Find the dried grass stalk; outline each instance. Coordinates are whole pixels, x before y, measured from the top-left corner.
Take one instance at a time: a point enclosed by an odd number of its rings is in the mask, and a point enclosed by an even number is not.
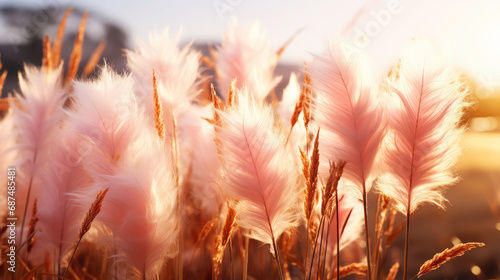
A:
[[[208,66],[210,68],[215,70],[216,67],[215,64],[211,58],[203,55],[200,58],[201,62]]]
[[[92,223],[101,210],[103,200],[107,193],[109,189],[110,188],[106,188],[106,189],[99,192],[88,211],[82,224],[82,226],[79,233],[79,239],[82,239],[85,234],[90,230]]]
[[[48,34],[45,34],[43,41],[43,52],[42,65],[47,71],[53,68],[53,63],[51,45],[50,39]]]
[[[343,160],[339,160],[337,164],[330,162],[330,174],[326,184],[322,190],[323,198],[322,206],[321,211],[322,215],[326,215],[328,220],[330,221],[332,217],[333,207],[336,205],[332,202],[335,198],[334,194],[337,195],[337,191],[339,182],[342,176],[344,168],[347,162]]]
[[[212,219],[205,224],[200,233],[195,244],[197,244],[197,245],[203,242],[207,236],[211,231],[216,223],[217,219]]]
[[[165,125],[163,121],[163,113],[162,104],[159,98],[158,87],[157,82],[156,71],[157,70],[153,69],[153,85],[154,107],[154,117],[155,127],[160,138],[160,139],[165,140]]]
[[[304,74],[305,78],[303,83],[301,96],[299,101],[302,105],[303,117],[305,128],[308,129],[308,125],[311,119],[311,99],[312,93],[311,88],[310,90],[312,84],[310,75],[307,72],[307,66],[304,62],[305,69]]]
[[[395,262],[397,263],[394,263],[389,272],[386,278],[386,280],[395,280],[400,266],[399,262]]]
[[[60,62],[61,62],[61,58],[60,54],[61,54],[63,40],[64,32],[67,20],[70,14],[73,10],[73,8],[68,8],[65,13],[59,25],[58,30],[54,44],[52,55],[52,63],[55,67],[59,66]]]
[[[349,265],[341,267],[340,270],[340,277],[343,277],[354,274],[358,275],[365,276],[367,271],[367,266],[366,264],[358,263],[354,263]]]
[[[310,162],[308,158],[306,153],[303,151],[301,147],[299,147],[300,157],[301,155],[301,161],[303,166],[302,168],[302,172],[306,181],[306,183],[309,179],[309,170]]]
[[[27,235],[32,237],[28,240],[27,247],[27,251],[30,252],[33,247],[33,246],[35,239],[34,234],[36,229],[36,225],[39,219],[37,215],[37,199],[35,199],[34,202],[33,207],[32,214],[28,227],[28,231]]]
[[[236,91],[236,86],[237,80],[235,77],[231,82],[229,88],[227,103],[228,106],[231,107],[233,105]]]
[[[314,143],[314,145],[310,161],[306,161],[306,164],[304,164],[304,158],[303,161],[303,171],[305,175],[306,179],[305,200],[304,208],[305,216],[306,220],[310,220],[314,206],[314,201],[316,193],[318,177],[319,161],[319,136],[320,130],[318,129]],[[306,171],[307,166],[309,168],[308,175]],[[301,152],[302,156],[304,157],[302,150]]]
[[[81,23],[79,27],[77,37],[76,37],[72,53],[71,52],[70,60],[68,66],[68,71],[65,82],[67,84],[72,81],[76,77],[81,60],[84,36],[85,32],[86,22],[88,16],[88,12],[84,12]]]
[[[375,225],[375,236],[377,239],[381,237],[383,226],[385,222],[388,210],[389,210],[390,202],[390,198],[382,194],[380,194],[379,197]]]
[[[99,62],[102,56],[102,54],[106,46],[107,42],[106,40],[102,40],[100,43],[91,55],[90,59],[89,59],[84,68],[82,74],[83,78],[93,73],[95,68]]]
[[[445,263],[453,258],[463,255],[466,251],[479,247],[484,247],[485,245],[484,243],[476,242],[472,242],[468,243],[464,243],[458,244],[451,248],[445,250],[439,253],[435,254],[433,258],[427,261],[420,267],[420,270],[416,277],[420,277],[425,274],[431,271],[435,270]]]
[[[223,258],[224,251],[226,246],[235,227],[235,222],[236,212],[233,206],[229,206],[228,210],[221,235],[216,238],[215,246],[215,250],[213,260],[213,269],[214,279],[218,279],[221,271],[221,266]]]
[[[3,71],[3,72],[0,77],[0,97],[3,90],[3,86],[4,86],[7,75],[7,71]],[[3,107],[1,103],[0,104],[0,110],[4,110],[8,109],[9,105],[8,104],[8,100],[6,99],[2,99],[6,104],[7,102],[6,107],[7,105],[6,109],[3,109]]]
[[[63,280],[64,280],[67,273],[70,268],[72,260],[78,248],[78,247],[84,236],[90,229],[93,221],[100,212],[102,207],[102,203],[109,189],[109,188],[104,189],[106,190],[101,190],[97,195],[89,209],[82,224],[79,234],[79,238],[74,250],[68,263],[68,265],[62,277]]]

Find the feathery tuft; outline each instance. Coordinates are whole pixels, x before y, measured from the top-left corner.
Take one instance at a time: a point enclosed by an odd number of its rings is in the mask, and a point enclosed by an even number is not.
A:
[[[218,88],[222,93],[224,98],[227,99],[227,95],[231,81],[235,78],[237,79],[236,88],[241,89],[245,83],[248,88],[248,90],[255,100],[260,102],[266,98],[281,80],[281,77],[274,77],[273,73],[278,61],[278,55],[271,49],[267,33],[261,30],[259,22],[255,22],[247,26],[241,26],[234,16],[222,40],[222,44],[217,50],[215,56]]]
[[[314,101],[315,116],[322,131],[320,142],[322,149],[322,154],[326,160],[322,161],[322,174],[328,174],[328,160],[335,161],[342,159],[348,163],[344,171],[343,177],[348,185],[352,185],[354,189],[354,194],[358,199],[363,199],[363,193],[368,192],[371,186],[370,182],[374,174],[373,170],[374,162],[383,138],[385,126],[383,119],[382,108],[377,93],[367,81],[365,66],[355,57],[347,55],[339,46],[339,44],[332,43],[325,54],[316,58],[316,61],[308,66],[310,70],[312,86],[317,95]]]
[[[454,164],[459,154],[458,141],[464,129],[459,125],[466,103],[467,91],[464,91],[459,75],[441,59],[434,52],[428,44],[422,43],[414,43],[413,49],[409,50],[402,58],[399,73],[399,79],[391,81],[394,92],[389,101],[387,109],[389,122],[391,130],[385,142],[383,153],[383,157],[386,163],[387,175],[379,182],[380,190],[396,202],[395,206],[403,215],[411,214],[423,203],[428,202],[443,207],[446,200],[442,194],[443,188],[455,182],[456,178],[451,172],[451,168]]]
[[[274,115],[272,108],[259,105],[250,94],[246,88],[237,92],[237,98],[233,107],[226,108],[226,111],[216,110],[221,117],[222,125],[217,130],[217,139],[222,145],[221,161],[225,163],[225,173],[228,181],[223,183],[225,193],[230,197],[239,201],[236,207],[238,223],[249,237],[271,245],[279,238],[281,234],[295,227],[298,221],[298,211],[297,207],[298,195],[294,170],[286,158],[283,135],[274,128]]]

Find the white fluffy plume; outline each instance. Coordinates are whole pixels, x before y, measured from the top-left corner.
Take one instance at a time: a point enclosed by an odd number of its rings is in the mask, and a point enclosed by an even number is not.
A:
[[[245,83],[251,95],[259,102],[263,100],[275,87],[281,81],[281,77],[274,77],[273,73],[278,61],[278,55],[271,48],[267,33],[260,28],[260,24],[257,21],[247,26],[241,26],[234,16],[227,30],[224,35],[221,47],[218,48],[215,54],[216,70],[218,78],[217,81],[220,93],[226,99],[231,81],[236,77],[237,81],[236,87],[241,88]]]
[[[223,190],[230,197],[239,201],[236,208],[238,214],[237,222],[249,237],[271,245],[271,251],[276,250],[274,242],[279,238],[281,234],[293,228],[298,223],[298,208],[297,175],[286,155],[284,146],[285,140],[284,136],[275,126],[275,116],[272,108],[259,105],[245,88],[236,92],[236,104],[224,111],[217,110],[217,114],[221,117],[221,126],[216,129],[218,143],[221,143],[221,162],[223,162],[225,175],[228,179],[223,184]]]
[[[383,154],[388,174],[379,184],[382,192],[396,201],[396,207],[405,215],[413,213],[420,204],[427,202],[443,207],[445,199],[442,194],[443,188],[455,182],[456,178],[451,172],[451,168],[454,164],[459,153],[458,144],[463,129],[459,124],[466,104],[465,100],[467,93],[458,73],[449,67],[446,62],[436,55],[429,44],[416,42],[401,59],[397,78],[392,81],[393,93],[389,101],[387,109],[390,128]]]

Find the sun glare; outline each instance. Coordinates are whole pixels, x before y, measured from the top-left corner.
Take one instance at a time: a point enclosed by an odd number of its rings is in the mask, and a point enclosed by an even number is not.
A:
[[[500,71],[500,13],[496,13],[485,20],[479,30],[476,43],[480,56],[484,63],[496,70]]]

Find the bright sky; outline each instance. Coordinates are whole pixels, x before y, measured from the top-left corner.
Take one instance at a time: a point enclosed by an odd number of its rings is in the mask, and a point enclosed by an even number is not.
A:
[[[88,0],[4,0],[33,6],[56,5],[60,4],[77,6],[99,15],[107,17],[119,24],[139,38],[146,40],[149,30],[160,30],[169,25],[173,34],[182,26],[184,40],[207,41],[219,41],[231,16],[236,16],[241,22],[248,23],[258,18],[270,36],[272,45],[277,49],[297,30],[304,27],[303,31],[284,53],[283,61],[299,63],[304,59],[310,59],[310,54],[321,52],[326,41],[338,32],[345,31],[352,37],[348,41],[356,48],[367,52],[377,70],[386,70],[397,58],[402,48],[412,37],[428,39],[440,49],[449,52],[452,61],[475,77],[487,87],[500,87],[500,1],[496,0],[337,0],[330,1],[322,0],[280,0],[276,1],[254,0],[205,0],[201,1],[189,0],[149,1]],[[365,38],[365,44],[355,38]]]

